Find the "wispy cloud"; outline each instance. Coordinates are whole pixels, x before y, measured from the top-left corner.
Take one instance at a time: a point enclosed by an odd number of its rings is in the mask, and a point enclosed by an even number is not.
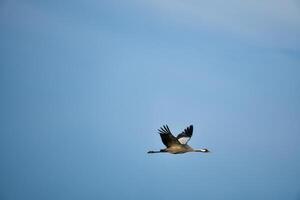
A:
[[[293,0],[253,0],[239,1],[235,0],[221,1],[214,0],[210,1],[183,0],[153,0],[150,5],[159,15],[170,18],[176,22],[202,29],[207,29],[227,34],[232,34],[236,37],[240,37],[256,43],[271,46],[286,48],[299,48],[300,22],[300,4]]]

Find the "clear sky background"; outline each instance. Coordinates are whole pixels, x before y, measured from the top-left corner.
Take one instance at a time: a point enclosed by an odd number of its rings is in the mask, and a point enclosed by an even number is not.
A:
[[[120,1],[113,0],[105,1],[34,1],[2,0],[0,4],[0,86],[1,90],[0,107],[0,200],[49,200],[114,199],[209,200],[300,200],[300,2],[295,0],[225,1],[163,0],[141,1],[134,0]],[[194,147],[205,147],[211,150],[210,154],[194,153],[179,155],[163,154],[147,155],[146,151],[164,148],[156,129],[166,123],[176,135],[190,124],[194,124],[194,135],[189,144]]]

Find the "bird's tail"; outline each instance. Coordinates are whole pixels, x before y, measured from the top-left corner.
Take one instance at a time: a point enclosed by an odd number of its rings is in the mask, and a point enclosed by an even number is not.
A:
[[[158,151],[149,151],[146,153],[161,153],[168,152],[164,149],[162,149]]]

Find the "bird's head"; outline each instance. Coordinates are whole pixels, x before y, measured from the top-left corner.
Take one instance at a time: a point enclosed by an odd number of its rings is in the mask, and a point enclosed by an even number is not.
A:
[[[205,148],[201,150],[203,151],[201,152],[207,153],[211,152],[207,149]]]

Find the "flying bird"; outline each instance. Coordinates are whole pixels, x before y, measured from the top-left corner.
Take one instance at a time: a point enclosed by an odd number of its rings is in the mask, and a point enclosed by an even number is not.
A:
[[[162,141],[166,148],[158,151],[148,151],[148,153],[165,153],[180,154],[190,152],[199,152],[206,153],[210,152],[209,150],[205,148],[199,149],[194,149],[187,144],[191,137],[192,137],[193,131],[193,125],[191,125],[185,129],[182,133],[178,134],[176,138],[171,132],[168,126],[169,125],[164,125],[164,126],[159,129],[158,130],[158,134],[159,132]]]

